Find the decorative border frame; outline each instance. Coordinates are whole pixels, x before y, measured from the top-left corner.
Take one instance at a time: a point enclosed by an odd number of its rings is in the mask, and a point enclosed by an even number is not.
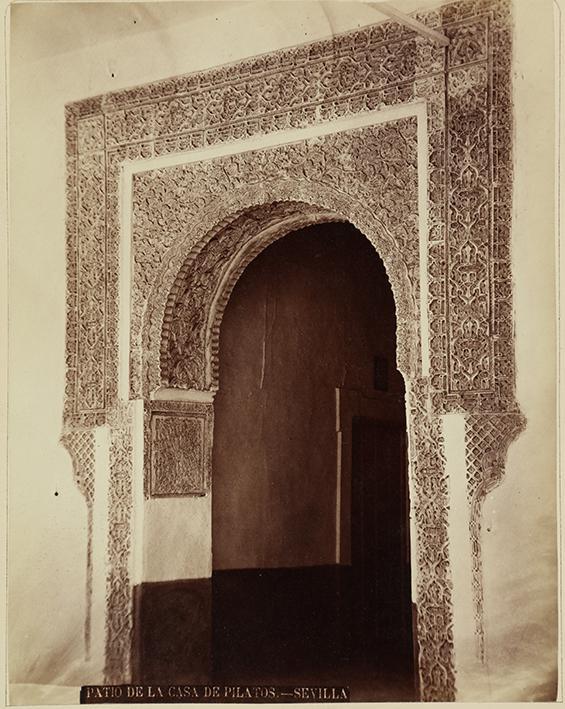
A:
[[[259,57],[230,66],[85,100],[67,107],[68,208],[67,215],[68,302],[66,420],[74,424],[96,425],[104,422],[105,412],[117,399],[117,279],[119,255],[119,175],[121,163],[204,147],[287,128],[311,125],[385,106],[424,98],[429,105],[430,211],[430,256],[431,297],[433,406],[439,411],[510,408],[513,403],[513,345],[509,291],[509,256],[511,152],[510,87],[510,26],[505,0],[472,0],[449,5],[418,17],[431,26],[440,26],[452,42],[446,51],[390,22],[328,40]],[[469,278],[481,285],[469,291]]]
[[[447,534],[448,493],[443,461],[440,416],[451,411],[463,412],[468,421],[468,441],[478,429],[474,417],[506,416],[506,447],[523,425],[515,399],[510,247],[512,169],[511,156],[511,25],[507,0],[465,0],[417,15],[420,21],[443,30],[451,42],[445,50],[391,22],[196,74],[174,78],[69,104],[66,109],[67,167],[67,371],[64,416],[65,437],[106,424],[110,425],[109,560],[106,676],[108,681],[123,682],[129,674],[128,638],[131,634],[131,585],[128,568],[131,540],[132,460],[132,407],[118,395],[119,346],[120,174],[124,163],[200,149],[284,130],[317,125],[390,106],[425,100],[428,113],[428,244],[427,253],[430,372],[425,377],[412,360],[404,369],[408,387],[412,481],[417,492],[413,507],[418,523],[418,632],[422,699],[454,698],[449,561]],[[165,263],[182,239],[181,213],[209,222],[208,239],[244,215],[226,203],[218,214],[204,208],[214,190],[199,192],[195,182],[184,193],[154,192],[143,211],[133,202],[135,274],[131,323],[143,324],[153,286],[176,306],[175,293],[164,286]],[[143,362],[146,345],[153,351],[156,331],[159,352],[166,355],[163,321],[157,318],[146,331],[132,327],[130,398],[147,397],[154,382]],[[473,544],[475,597],[479,642],[482,630],[479,609],[481,602],[480,544]],[[470,534],[479,537],[480,503],[470,502]],[[479,436],[467,461],[485,467]],[[274,181],[270,201],[290,199],[279,182]],[[210,362],[207,381],[214,383],[214,366]],[[495,463],[501,479],[503,459]],[[159,212],[162,223],[150,220]],[[396,216],[386,213],[383,224]],[[407,333],[398,340],[411,341]]]

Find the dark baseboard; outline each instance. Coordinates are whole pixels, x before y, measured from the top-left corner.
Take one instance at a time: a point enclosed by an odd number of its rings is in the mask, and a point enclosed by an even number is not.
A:
[[[134,644],[132,649],[133,681],[142,684],[223,684],[237,682],[240,677],[283,677],[311,671],[311,676],[362,661],[384,670],[388,665],[410,671],[413,666],[412,632],[399,634],[396,640],[387,636],[381,646],[368,646],[366,636],[366,617],[360,614],[352,569],[347,566],[330,565],[324,566],[275,569],[251,569],[215,571],[212,578],[158,583],[144,583],[134,588]]]
[[[327,666],[336,663],[349,654],[349,568],[336,565],[274,569],[217,571],[213,577],[213,666],[216,675],[234,675],[252,672],[285,673],[305,667]]]
[[[166,684],[194,684],[207,683],[210,677],[211,641],[211,579],[196,579],[170,582],[142,583],[134,588],[134,639],[132,651],[132,675],[134,683],[145,684],[157,683]]]

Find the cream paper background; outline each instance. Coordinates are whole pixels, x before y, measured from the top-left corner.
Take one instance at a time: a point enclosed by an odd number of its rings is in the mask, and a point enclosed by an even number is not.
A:
[[[9,31],[9,136],[8,347],[8,522],[7,551],[8,657],[11,703],[72,703],[78,701],[78,686],[86,681],[82,657],[82,629],[85,593],[86,507],[73,481],[70,459],[60,444],[64,383],[65,272],[65,154],[63,104],[105,92],[210,67],[252,55],[321,38],[379,20],[374,9],[357,2],[220,2],[123,4],[99,2],[80,4],[55,1],[12,4]],[[515,106],[513,263],[518,401],[529,425],[510,450],[505,480],[485,501],[483,530],[486,626],[489,658],[486,672],[461,678],[465,698],[498,701],[539,700],[554,679],[557,636],[556,429],[555,151],[554,138],[554,5],[548,0],[515,0],[514,92]],[[401,10],[435,6],[437,2],[396,0]]]

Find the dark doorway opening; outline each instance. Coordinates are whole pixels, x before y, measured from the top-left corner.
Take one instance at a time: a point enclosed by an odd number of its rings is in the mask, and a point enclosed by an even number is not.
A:
[[[384,267],[369,241],[349,223],[316,225],[291,234],[265,249],[245,270],[234,289],[224,315],[220,339],[220,388],[215,401],[212,519],[213,566],[212,589],[212,678],[215,683],[350,686],[352,700],[415,700],[414,644],[411,601],[406,436],[403,378],[396,369],[396,327],[394,301]],[[340,408],[340,400],[358,402]]]
[[[353,654],[366,660],[377,659],[384,666],[410,666],[412,659],[412,618],[410,597],[410,564],[408,534],[409,515],[406,482],[406,430],[401,423],[357,416],[352,421],[352,506],[351,515],[352,537],[352,606]]]

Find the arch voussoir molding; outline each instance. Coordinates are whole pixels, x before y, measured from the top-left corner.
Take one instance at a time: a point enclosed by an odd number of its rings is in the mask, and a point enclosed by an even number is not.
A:
[[[524,426],[515,397],[510,244],[512,169],[512,132],[510,83],[511,25],[506,0],[463,0],[417,16],[421,21],[446,33],[451,44],[445,49],[390,22],[224,67],[88,99],[67,106],[67,377],[63,428],[66,443],[106,425],[110,430],[106,454],[109,461],[106,618],[106,681],[129,681],[132,610],[133,487],[136,468],[134,411],[141,400],[145,406],[143,461],[149,477],[146,494],[207,494],[213,429],[213,395],[218,386],[218,328],[231,291],[247,264],[271,242],[309,224],[341,220],[351,222],[370,240],[385,263],[397,310],[398,367],[406,380],[412,514],[416,533],[415,573],[421,699],[450,700],[457,696],[448,523],[449,489],[441,426],[442,416],[453,411],[465,418],[468,500],[478,654],[484,659],[480,546],[480,507],[485,495],[503,476],[506,448]],[[151,478],[153,456],[167,466],[180,440],[191,441],[179,467],[182,479]],[[177,390],[185,400],[158,401],[160,392]],[[126,172],[131,190],[123,192]]]
[[[339,214],[303,203],[277,203],[250,209],[205,239],[185,261],[174,284],[166,304],[162,324],[160,368],[160,385],[180,388],[214,390],[218,389],[217,358],[219,331],[223,312],[236,281],[250,261],[267,245],[291,232],[312,224],[339,220]],[[205,275],[206,291],[203,299],[195,302],[194,295],[203,279],[202,262],[213,261],[213,271]],[[187,325],[190,336],[183,339],[178,330],[180,324]],[[228,245],[232,234],[240,242],[232,253]],[[194,353],[203,354],[199,368],[194,357],[187,357],[189,352]],[[156,381],[157,372],[149,376],[149,381]],[[223,253],[223,258],[218,252],[219,248]]]

